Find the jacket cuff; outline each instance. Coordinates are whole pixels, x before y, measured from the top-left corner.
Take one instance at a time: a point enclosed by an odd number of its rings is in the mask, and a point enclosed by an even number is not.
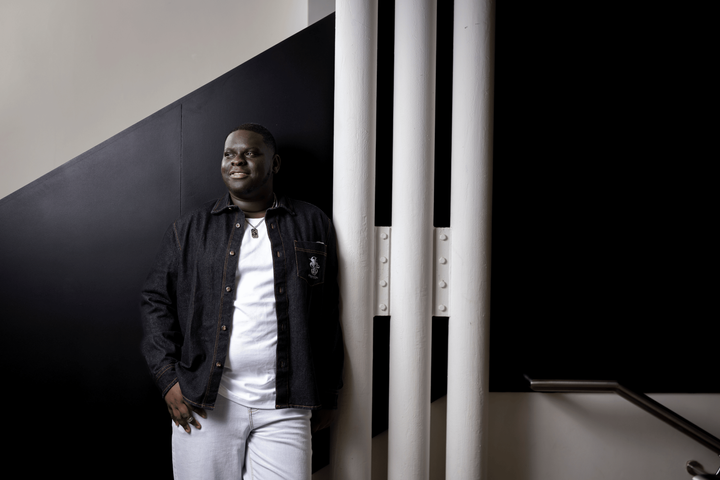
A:
[[[167,393],[178,381],[176,373],[174,364],[170,364],[162,368],[157,374],[155,378],[157,386],[158,386],[162,393],[163,399]]]

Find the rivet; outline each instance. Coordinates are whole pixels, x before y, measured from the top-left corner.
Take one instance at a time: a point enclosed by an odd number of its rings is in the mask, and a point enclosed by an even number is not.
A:
[[[440,256],[439,261],[442,264],[446,264],[447,262],[446,258],[442,257],[441,258]]]
[[[380,286],[385,287],[387,286],[387,282],[384,280],[383,280],[379,282]]]
[[[444,241],[448,239],[447,235],[443,234],[441,234],[439,238]]]
[[[385,311],[387,310],[387,306],[384,304],[380,304],[380,309],[381,311]]]
[[[443,312],[446,311],[446,306],[441,304],[442,305],[439,305],[438,309]]]
[[[388,236],[387,233],[382,233],[381,236],[382,239],[385,240],[389,237]]]
[[[387,263],[388,261],[389,260],[385,257],[383,255],[380,259],[381,263]]]
[[[445,288],[447,286],[446,282],[441,280],[438,284],[441,288]]]

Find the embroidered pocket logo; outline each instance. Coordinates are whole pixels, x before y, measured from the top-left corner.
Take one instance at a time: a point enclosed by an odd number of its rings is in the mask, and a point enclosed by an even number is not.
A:
[[[313,279],[318,279],[317,274],[319,270],[320,266],[318,262],[317,261],[317,257],[313,256],[312,256],[310,260],[311,275],[308,276]]]

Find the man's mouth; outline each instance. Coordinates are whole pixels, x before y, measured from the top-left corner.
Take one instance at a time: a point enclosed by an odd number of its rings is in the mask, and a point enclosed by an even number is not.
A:
[[[249,174],[248,173],[240,172],[233,172],[235,173],[230,173],[230,178],[239,179],[244,178],[249,176]]]

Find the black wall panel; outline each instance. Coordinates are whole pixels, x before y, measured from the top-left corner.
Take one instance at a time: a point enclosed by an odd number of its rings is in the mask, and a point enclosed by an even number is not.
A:
[[[172,105],[0,201],[0,245],[2,321],[0,327],[4,373],[4,395],[16,412],[5,415],[6,428],[13,433],[13,447],[7,457],[24,462],[33,476],[43,477],[69,461],[79,478],[89,478],[94,471],[101,477],[128,475],[138,466],[124,460],[148,461],[153,451],[164,450],[155,440],[160,432],[156,418],[165,416],[138,351],[142,331],[138,319],[139,291],[164,229],[179,213],[181,135],[180,108]]]
[[[170,458],[170,418],[140,354],[139,300],[141,287],[166,229],[178,215],[224,193],[219,171],[225,137],[235,126],[245,122],[263,123],[275,133],[283,160],[277,190],[317,204],[331,215],[332,179],[334,21],[332,15],[294,36],[0,201],[0,331],[5,400],[9,409],[4,416],[5,432],[12,432],[12,446],[5,454],[35,478],[48,478],[63,470],[74,478],[172,478]],[[327,463],[327,434],[315,437],[314,469]]]
[[[697,84],[696,62],[711,55],[695,21],[703,14],[690,8],[649,10],[627,4],[618,11],[587,3],[546,5],[536,2],[497,2],[496,42],[490,386],[492,391],[524,391],[529,388],[523,373],[538,378],[613,379],[646,392],[720,392],[720,384],[713,370],[716,353],[709,345],[720,333],[716,303],[717,237],[711,226],[717,215],[717,179],[709,153],[717,150],[703,112],[708,90]],[[665,26],[678,25],[678,30],[669,35]]]

